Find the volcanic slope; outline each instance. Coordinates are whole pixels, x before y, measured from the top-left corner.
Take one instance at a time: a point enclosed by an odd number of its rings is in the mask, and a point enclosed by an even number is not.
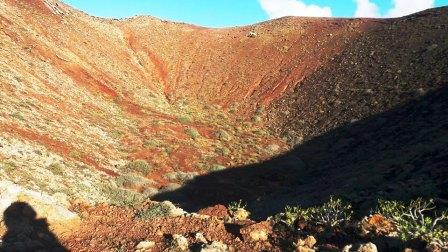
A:
[[[212,170],[258,162],[286,149],[284,141],[269,133],[260,119],[263,108],[325,63],[376,22],[369,20],[349,20],[288,18],[241,28],[221,29],[209,29],[183,24],[171,23],[148,17],[138,17],[127,20],[109,20],[90,17],[60,2],[59,1],[1,1],[1,8],[1,116],[0,127],[2,134],[2,179],[13,182],[32,190],[44,191],[50,194],[57,192],[94,201],[108,199],[104,191],[108,191],[116,179],[125,180],[132,175],[140,191],[146,188],[140,184],[151,184],[151,190],[181,183],[183,179]],[[146,161],[144,174],[135,174],[124,167],[133,160]]]
[[[285,18],[239,28],[212,29],[142,17],[120,20],[101,19],[89,16],[55,0],[0,0],[0,192],[5,200],[0,206],[5,208],[15,200],[35,202],[36,210],[44,209],[46,216],[56,221],[67,215],[72,202],[102,203],[124,206],[152,197],[171,200],[193,210],[219,203],[225,204],[238,199],[247,200],[255,215],[264,217],[299,199],[309,204],[325,199],[331,193],[344,195],[362,204],[385,194],[395,198],[430,196],[447,200],[446,182],[447,116],[445,103],[448,66],[448,8],[434,9],[398,19],[353,19]],[[402,183],[414,185],[403,192]],[[355,189],[360,195],[350,195]]]

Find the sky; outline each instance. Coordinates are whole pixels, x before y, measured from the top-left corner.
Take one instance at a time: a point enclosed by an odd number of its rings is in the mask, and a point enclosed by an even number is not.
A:
[[[246,25],[286,16],[340,17],[374,17],[383,18],[405,16],[429,8],[448,5],[448,0],[63,0],[64,2],[93,16],[112,18],[123,18],[138,15],[148,15],[167,20],[189,23],[207,27],[226,27]]]

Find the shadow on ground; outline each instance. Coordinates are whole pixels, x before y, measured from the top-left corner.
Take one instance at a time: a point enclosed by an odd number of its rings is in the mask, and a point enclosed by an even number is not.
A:
[[[68,250],[62,246],[54,234],[49,230],[49,226],[46,219],[37,219],[37,215],[34,209],[29,204],[22,202],[15,202],[8,207],[4,212],[3,221],[7,228],[7,232],[2,238],[3,243],[0,247],[0,251],[8,252],[19,251],[24,252],[43,251],[62,252]]]
[[[248,203],[248,207],[255,218],[264,218],[280,211],[286,205],[302,204],[307,205],[317,204],[328,199],[331,194],[343,197],[354,203],[360,214],[365,214],[376,202],[378,198],[399,199],[405,200],[417,197],[433,197],[444,203],[448,198],[448,126],[448,86],[422,95],[417,94],[414,100],[395,109],[332,130],[300,145],[290,152],[262,163],[232,168],[198,177],[177,190],[156,195],[153,200],[169,200],[189,211],[194,211],[217,204],[225,204],[242,199]]]

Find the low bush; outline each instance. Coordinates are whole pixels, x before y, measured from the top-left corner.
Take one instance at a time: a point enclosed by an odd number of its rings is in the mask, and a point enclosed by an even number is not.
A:
[[[143,209],[141,209],[137,212],[136,217],[140,219],[148,219],[166,217],[176,217],[183,216],[187,213],[182,209],[177,207],[171,202],[169,201],[166,201],[162,202],[154,203]]]
[[[142,177],[137,174],[131,173],[132,174],[128,174],[122,175],[116,178],[116,182],[118,186],[122,187],[131,188],[138,188],[145,187],[151,184],[151,181]]]
[[[193,128],[189,128],[185,130],[185,132],[188,136],[194,140],[195,140],[201,136],[199,132],[195,129]]]
[[[191,117],[187,116],[180,116],[179,118],[178,116],[178,121],[183,124],[188,124],[193,122],[193,119]]]
[[[53,163],[46,168],[53,173],[55,175],[63,175],[64,170],[62,165],[59,163]]]
[[[170,216],[172,210],[172,206],[169,205],[162,202],[163,203],[158,203],[154,204],[146,209],[139,211],[136,216],[140,219],[150,219]]]
[[[143,160],[136,160],[129,163],[125,166],[125,170],[128,172],[135,172],[140,174],[144,176],[146,176],[152,171],[152,167],[147,161]]]
[[[180,172],[171,172],[164,175],[163,177],[168,180],[172,181],[185,182],[191,180],[192,180],[199,175],[199,174],[195,172],[191,172],[189,173],[178,171]]]
[[[247,206],[248,205],[241,200],[238,201],[230,202],[228,206],[228,210],[231,215],[233,213],[240,209],[245,209]]]
[[[317,225],[328,227],[338,227],[345,223],[351,221],[353,212],[352,211],[352,206],[348,203],[343,202],[340,198],[330,197],[329,201],[320,206],[305,208],[298,206],[290,207],[292,206],[287,206],[284,212],[273,217],[274,221],[278,222],[282,222],[291,227],[295,225],[297,221],[303,221]]]
[[[122,207],[134,207],[139,204],[143,202],[145,198],[142,194],[132,191],[107,185],[103,187],[103,192],[106,196],[108,199],[109,204]]]
[[[251,213],[250,212],[246,210],[247,204],[245,203],[241,200],[238,201],[229,203],[228,208],[229,215],[235,220],[247,220],[249,217]]]
[[[424,200],[420,198],[412,201],[408,204],[396,201],[389,201],[379,200],[376,213],[381,215],[387,218],[393,222],[397,228],[398,235],[402,240],[406,241],[414,239],[420,239],[430,243],[435,243],[445,248],[448,248],[448,211],[440,212],[436,212],[433,200]]]

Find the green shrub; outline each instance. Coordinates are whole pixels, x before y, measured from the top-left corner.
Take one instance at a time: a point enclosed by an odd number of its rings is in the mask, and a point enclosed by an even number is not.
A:
[[[179,122],[183,124],[188,124],[193,122],[192,118],[188,116],[182,116],[178,117]]]
[[[136,160],[129,163],[125,166],[125,170],[128,172],[135,172],[140,174],[144,176],[147,176],[152,170],[152,169],[151,165],[146,162],[148,161],[142,160]]]
[[[249,217],[251,213],[250,212],[246,210],[247,205],[245,202],[244,204],[242,200],[237,201],[239,202],[231,202],[228,206],[228,212],[230,217],[234,220],[241,220],[239,221],[247,220]]]
[[[6,172],[11,173],[9,172],[13,172],[17,169],[17,165],[13,162],[9,161],[5,161],[5,162],[0,163],[0,168],[4,170]]]
[[[141,203],[145,200],[145,198],[142,194],[132,191],[107,185],[103,187],[103,192],[106,196],[108,199],[109,204],[122,207],[133,207]]]
[[[49,170],[54,174],[57,175],[63,175],[64,170],[62,165],[59,163],[54,163],[50,165],[46,168]]]
[[[219,147],[215,149],[215,152],[219,155],[223,156],[227,156],[231,154],[231,152],[228,148],[224,147]]]
[[[348,203],[343,202],[340,198],[335,198],[332,196],[329,201],[325,203],[321,206],[316,208],[312,211],[311,216],[312,220],[321,225],[326,226],[335,227],[341,225],[342,223],[350,221],[352,217],[353,212],[352,211],[352,206]]]
[[[78,160],[82,158],[82,153],[76,150],[72,150],[69,152],[69,156],[74,159],[78,159]]]
[[[420,198],[412,201],[407,205],[400,202],[379,200],[376,212],[391,220],[396,225],[400,239],[407,241],[414,239],[421,239],[428,242],[436,243],[443,247],[448,247],[448,211],[437,213],[433,200],[424,200]]]
[[[193,128],[189,128],[185,130],[185,133],[189,136],[194,140],[195,140],[201,136],[199,132],[195,129]]]
[[[158,140],[153,139],[151,140],[145,140],[143,144],[143,147],[148,148],[158,148],[163,146],[163,143],[162,142]]]
[[[232,215],[240,209],[246,209],[247,205],[246,203],[245,203],[241,200],[238,201],[230,202],[228,206],[228,210],[231,215]]]
[[[144,187],[149,185],[150,183],[151,185],[151,181],[142,177],[137,174],[131,173],[132,174],[128,174],[122,175],[116,178],[116,182],[118,186],[122,187],[133,188]]]
[[[349,204],[344,202],[340,199],[332,196],[329,201],[320,206],[305,208],[298,206],[290,207],[292,206],[286,206],[285,211],[273,217],[274,221],[278,222],[282,222],[291,227],[299,220],[305,221],[314,224],[332,228],[340,226],[345,222],[349,222],[351,220],[353,212],[352,211],[352,206]]]
[[[311,217],[312,209],[314,208],[308,208],[308,209],[300,207],[301,206],[290,207],[292,206],[285,206],[285,211],[282,216],[281,220],[286,224],[291,227],[294,226],[294,225],[297,220],[301,220],[308,221]]]
[[[21,121],[25,121],[25,117],[23,116],[19,113],[15,113],[11,115],[12,117],[17,119]]]
[[[162,203],[158,203],[154,204],[148,208],[143,210],[139,211],[136,216],[141,219],[150,219],[170,216],[172,210],[172,206],[163,202]]]

